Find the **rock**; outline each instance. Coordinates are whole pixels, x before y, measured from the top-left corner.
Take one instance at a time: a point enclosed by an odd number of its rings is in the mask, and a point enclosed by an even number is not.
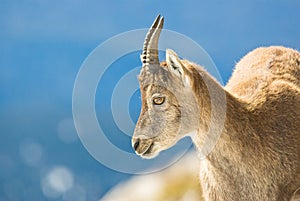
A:
[[[100,201],[202,201],[200,185],[198,177],[199,165],[199,160],[197,157],[195,152],[189,152],[180,160],[170,167],[159,172],[151,174],[138,176],[134,176],[127,181],[119,184],[105,195]]]

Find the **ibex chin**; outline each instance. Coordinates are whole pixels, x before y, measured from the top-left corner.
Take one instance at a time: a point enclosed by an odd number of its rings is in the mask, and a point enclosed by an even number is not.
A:
[[[300,53],[295,50],[283,47],[264,47],[258,48],[249,53],[237,63],[234,72],[227,85],[223,87],[201,67],[189,61],[180,59],[173,50],[166,50],[166,62],[159,63],[158,52],[158,40],[164,21],[163,17],[158,16],[149,30],[146,36],[141,58],[143,65],[139,78],[142,101],[142,107],[132,140],[132,145],[138,155],[145,158],[153,158],[161,151],[169,148],[185,136],[190,136],[200,153],[205,145],[205,140],[212,127],[222,127],[220,135],[212,150],[206,153],[206,157],[200,161],[200,180],[203,191],[203,195],[206,201],[289,201],[295,199],[299,195],[300,179]],[[223,124],[219,125],[221,116],[218,112],[226,107]]]

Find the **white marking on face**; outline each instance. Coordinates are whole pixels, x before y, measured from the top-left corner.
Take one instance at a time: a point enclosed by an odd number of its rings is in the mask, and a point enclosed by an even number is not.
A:
[[[142,140],[146,140],[151,138],[150,137],[146,135],[140,134],[142,135],[138,135],[137,137]]]
[[[148,95],[149,94],[152,87],[152,85],[150,85],[147,87],[146,94]]]
[[[186,87],[191,86],[190,80],[188,76],[185,76],[184,83],[184,84]]]
[[[160,97],[162,95],[158,93],[154,93],[151,98],[154,99],[152,98]]]

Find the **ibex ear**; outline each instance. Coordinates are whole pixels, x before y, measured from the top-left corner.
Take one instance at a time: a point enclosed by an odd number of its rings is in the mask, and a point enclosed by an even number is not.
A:
[[[173,50],[169,49],[167,49],[166,52],[166,60],[169,71],[174,75],[182,80],[185,86],[190,85],[189,79],[187,75],[187,71],[183,64],[181,62],[177,55]]]

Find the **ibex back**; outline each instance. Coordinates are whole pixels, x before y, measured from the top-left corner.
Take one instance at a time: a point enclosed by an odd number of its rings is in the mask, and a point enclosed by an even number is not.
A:
[[[159,63],[158,54],[158,39],[163,26],[164,18],[158,16],[149,31],[146,37],[141,58],[143,65],[139,78],[142,101],[142,109],[137,123],[132,141],[133,146],[137,154],[145,158],[153,158],[161,151],[169,148],[185,136],[191,136],[194,143],[200,153],[205,145],[205,140],[211,127],[222,126],[221,134],[213,149],[200,163],[200,180],[205,201],[289,201],[295,198],[300,185],[300,52],[284,47],[266,47],[258,48],[249,53],[237,64],[234,72],[227,85],[223,87],[201,67],[189,61],[180,59],[173,50],[166,50],[166,62]],[[218,124],[220,116],[215,112],[223,109],[227,107],[223,126]]]

